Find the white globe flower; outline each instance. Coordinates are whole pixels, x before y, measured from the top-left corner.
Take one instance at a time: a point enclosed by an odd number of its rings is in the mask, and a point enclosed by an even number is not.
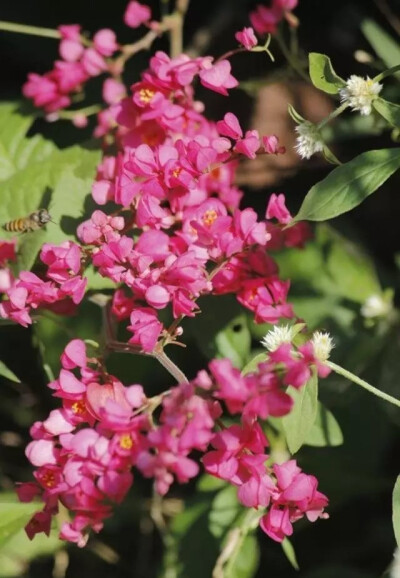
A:
[[[340,90],[341,103],[347,102],[353,111],[359,111],[363,115],[370,115],[372,108],[372,103],[378,96],[382,88],[382,84],[378,83],[368,77],[363,78],[353,74],[346,82],[346,86]]]

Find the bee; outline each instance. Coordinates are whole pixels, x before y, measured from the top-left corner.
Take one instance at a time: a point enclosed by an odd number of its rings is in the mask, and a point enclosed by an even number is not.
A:
[[[1,227],[8,232],[22,233],[31,232],[37,230],[41,228],[51,220],[51,216],[46,209],[40,209],[27,216],[15,219],[6,223]]]

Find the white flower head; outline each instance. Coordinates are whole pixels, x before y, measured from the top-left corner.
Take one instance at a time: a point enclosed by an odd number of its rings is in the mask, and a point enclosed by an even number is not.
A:
[[[314,352],[315,357],[322,363],[328,360],[330,356],[330,353],[334,346],[333,341],[329,333],[325,333],[316,331],[313,335],[311,341],[313,346]]]
[[[368,77],[363,78],[353,74],[346,82],[346,86],[340,90],[341,103],[347,102],[353,111],[359,111],[363,115],[370,115],[372,108],[372,103],[378,96],[382,88],[382,84],[378,83]]]
[[[392,309],[392,305],[390,301],[384,299],[384,297],[378,294],[374,294],[369,296],[362,306],[361,311],[362,316],[368,319],[380,317],[386,317],[391,310]]]
[[[276,325],[265,335],[261,342],[262,345],[271,352],[276,350],[281,344],[286,343],[291,343],[293,339],[294,335],[293,327],[286,325],[280,326]]]
[[[311,122],[306,121],[299,124],[295,129],[298,134],[296,141],[295,149],[301,158],[308,159],[314,154],[318,152],[322,152],[324,145],[317,127]]]

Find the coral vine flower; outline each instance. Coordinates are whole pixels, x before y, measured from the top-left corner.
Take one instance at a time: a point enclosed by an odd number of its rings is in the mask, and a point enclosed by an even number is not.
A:
[[[228,89],[235,88],[239,83],[231,74],[231,63],[227,60],[222,60],[203,69],[199,74],[202,85],[225,96],[228,96]]]
[[[142,24],[150,20],[151,16],[151,11],[149,7],[136,1],[130,1],[127,6],[124,15],[124,23],[128,26],[132,28],[137,28]]]

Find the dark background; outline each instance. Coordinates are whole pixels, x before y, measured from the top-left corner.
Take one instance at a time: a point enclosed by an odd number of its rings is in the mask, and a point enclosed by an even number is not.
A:
[[[260,570],[256,577],[287,578],[298,575],[305,578],[379,578],[390,562],[395,545],[391,527],[391,489],[398,470],[398,428],[377,405],[375,400],[357,392],[339,403],[335,413],[344,431],[346,444],[344,450],[304,450],[302,460],[306,471],[315,472],[321,479],[321,488],[332,497],[331,520],[306,526],[296,533],[293,541],[302,568],[299,574],[292,570],[282,554],[279,546],[260,535],[262,553]],[[135,493],[109,523],[96,546],[82,551],[69,547],[70,562],[66,577],[80,576],[91,578],[96,576],[154,578],[160,557],[160,540],[155,531],[139,531]],[[329,54],[341,76],[346,77],[353,73],[372,73],[353,59],[354,50],[362,48],[370,50],[359,29],[360,21],[368,15],[395,36],[374,0],[301,0],[296,13],[301,22],[299,33],[301,45],[305,52],[314,51]],[[3,430],[16,432],[23,441],[28,439],[29,420],[41,418],[54,404],[45,387],[46,380],[31,331],[0,328],[0,357],[24,380],[23,390],[7,387],[0,391]],[[400,249],[399,219],[400,215],[399,178],[394,178],[348,217],[334,221],[335,227],[361,242],[374,257],[381,275],[395,285],[398,281],[393,257]],[[104,1],[72,0],[57,3],[50,0],[2,0],[0,7],[0,20],[10,21],[53,28],[62,23],[79,23],[91,33],[104,26],[114,29],[121,43],[133,41],[141,34],[124,27],[121,17],[126,4],[125,0]],[[57,54],[57,41],[0,32],[0,100],[20,99],[20,89],[29,71],[43,73],[50,69]],[[233,47],[233,33],[248,23],[246,15],[256,2],[241,0],[192,0],[186,21],[185,38],[187,44],[192,45],[200,28],[211,26],[212,36],[205,52],[218,55]],[[263,207],[267,193],[283,189],[288,195],[290,206],[295,209],[310,187],[330,170],[329,165],[316,163],[312,169],[299,167],[292,176],[257,190],[246,188],[245,204]],[[207,102],[209,117],[220,118],[228,108],[250,122],[253,100],[241,91],[234,91],[229,101],[220,96],[203,91],[200,96]],[[24,458],[22,445],[2,450],[1,481],[7,490],[15,480],[29,479],[30,473]],[[251,58],[238,56],[233,69],[239,78],[262,78],[273,65],[267,62],[264,55]],[[386,133],[382,136],[354,140],[339,147],[343,160],[351,158],[364,150],[394,145]],[[47,125],[40,120],[35,127],[64,147],[85,136],[66,124]],[[141,361],[140,374],[155,389],[166,377],[161,371]],[[52,576],[53,560],[40,560],[33,563],[28,575],[36,578]],[[127,82],[137,81],[149,55],[142,52],[136,56],[127,75]],[[196,350],[193,356],[181,360],[192,373],[205,362]],[[97,330],[91,305],[82,315],[87,328]],[[52,356],[56,359],[66,338],[62,334],[54,337]],[[137,495],[150,495],[150,485],[139,478],[135,484]],[[114,363],[120,373],[132,371],[132,364],[118,358]],[[19,404],[25,413],[16,420],[11,407]],[[400,17],[400,2],[390,0],[390,7]],[[120,561],[116,562],[108,555],[108,546],[118,553]],[[161,39],[156,46],[167,50],[167,44]],[[158,14],[158,2],[152,2],[155,18]],[[277,67],[283,60],[277,55]],[[191,487],[184,491],[190,495]]]

